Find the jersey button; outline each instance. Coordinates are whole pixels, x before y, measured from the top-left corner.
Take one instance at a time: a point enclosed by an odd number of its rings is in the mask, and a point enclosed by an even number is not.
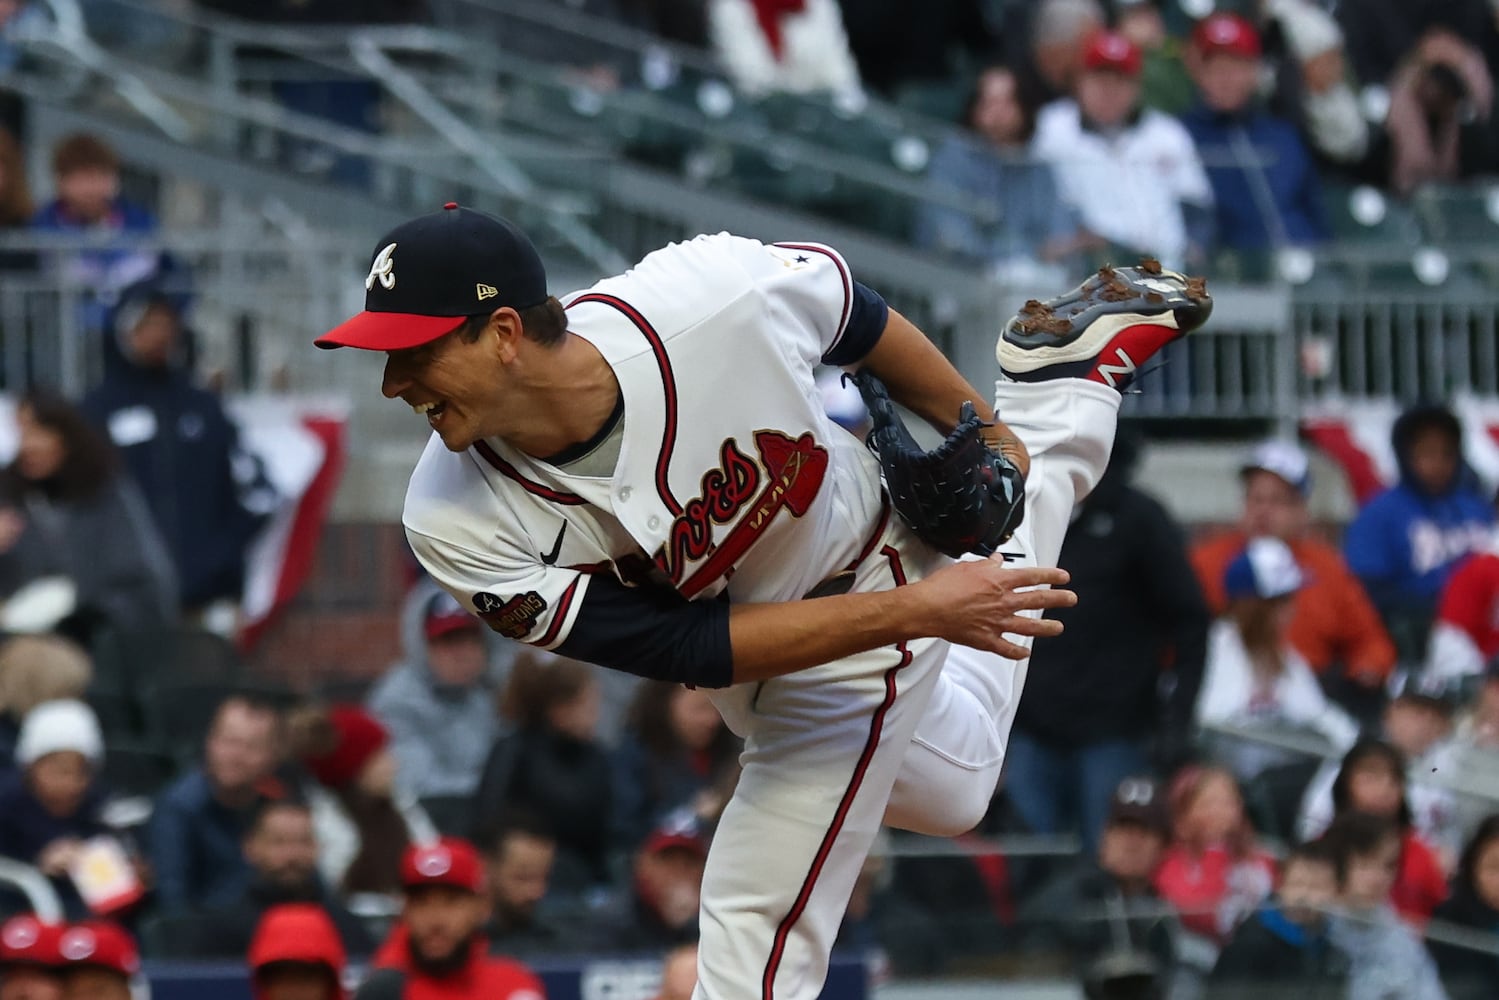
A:
[[[651,530],[656,530],[660,524],[660,519],[656,516],[650,516],[647,521],[647,527]]]
[[[622,501],[628,502],[632,495],[632,488],[627,486],[620,489],[618,493],[618,497]]]

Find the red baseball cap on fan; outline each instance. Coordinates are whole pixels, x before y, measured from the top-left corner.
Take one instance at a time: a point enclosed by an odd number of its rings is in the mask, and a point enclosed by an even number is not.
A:
[[[59,949],[64,967],[91,966],[111,970],[127,978],[132,977],[140,971],[139,951],[133,939],[123,928],[105,921],[88,921],[67,927],[60,936]]]
[[[1113,71],[1131,77],[1139,75],[1143,64],[1141,52],[1130,40],[1118,33],[1110,31],[1101,31],[1092,36],[1084,52],[1083,59],[1084,67],[1089,70]]]
[[[1198,23],[1192,34],[1192,44],[1202,55],[1226,54],[1248,59],[1258,59],[1262,52],[1259,35],[1253,24],[1239,14],[1220,12],[1207,17]]]
[[[0,926],[0,967],[11,965],[30,965],[54,968],[62,964],[60,943],[64,928],[60,925],[43,922],[34,916],[28,914],[12,917]]]
[[[402,857],[400,877],[403,888],[410,889],[436,885],[453,887],[476,893],[481,891],[483,884],[483,867],[478,851],[467,841],[451,837],[443,837],[434,843],[410,845]]]
[[[365,310],[316,340],[315,345],[322,348],[350,347],[382,351],[410,349],[435,340],[456,329],[466,317],[489,313],[505,305],[520,310],[544,303],[548,297],[544,267],[537,251],[522,231],[504,219],[449,203],[441,210],[403,223],[378,240],[365,281]]]
[[[457,632],[470,631],[478,632],[482,627],[482,623],[459,604],[457,600],[444,592],[433,598],[428,607],[424,622],[424,634],[428,640],[435,640]]]

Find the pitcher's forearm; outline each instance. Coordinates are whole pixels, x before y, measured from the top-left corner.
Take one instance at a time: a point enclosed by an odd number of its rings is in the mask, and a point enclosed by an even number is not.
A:
[[[891,590],[840,595],[780,603],[734,605],[729,618],[734,683],[762,681],[829,662],[861,652],[932,634],[930,627],[921,627],[921,591],[914,586]]]

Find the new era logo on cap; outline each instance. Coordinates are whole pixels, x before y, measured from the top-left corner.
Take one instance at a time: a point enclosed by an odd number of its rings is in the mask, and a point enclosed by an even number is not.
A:
[[[377,243],[365,281],[365,311],[314,341],[318,347],[333,348],[343,346],[385,351],[410,349],[437,339],[458,328],[467,317],[485,314],[504,305],[520,311],[548,300],[544,266],[532,243],[519,229],[503,219],[449,203],[440,211],[408,221],[384,236]]]

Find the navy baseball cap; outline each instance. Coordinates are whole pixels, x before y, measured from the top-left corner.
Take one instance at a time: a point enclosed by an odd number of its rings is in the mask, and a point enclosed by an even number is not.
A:
[[[319,348],[350,347],[382,351],[409,349],[432,341],[455,329],[464,317],[486,313],[503,306],[524,309],[547,301],[545,269],[538,253],[524,233],[506,220],[449,202],[441,211],[415,218],[395,228],[377,242],[366,280],[365,310],[316,340]]]

